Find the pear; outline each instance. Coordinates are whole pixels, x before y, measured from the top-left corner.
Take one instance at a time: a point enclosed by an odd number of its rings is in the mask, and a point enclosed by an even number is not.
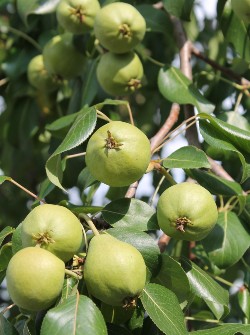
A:
[[[143,258],[141,254],[136,248],[129,244],[121,241],[107,234],[101,234],[93,237],[90,243],[84,267],[84,277],[88,291],[91,295],[103,302],[110,305],[128,307],[135,305],[136,299],[144,288],[146,280],[146,266]]]

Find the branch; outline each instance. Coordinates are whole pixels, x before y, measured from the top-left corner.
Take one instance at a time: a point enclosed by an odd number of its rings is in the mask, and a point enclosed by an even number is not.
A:
[[[246,86],[249,87],[250,83],[248,80],[236,73],[230,69],[219,64],[213,60],[207,57],[194,46],[192,45],[191,49],[191,53],[196,57],[202,60],[211,66],[215,69],[224,73],[229,78],[234,80],[241,84],[242,86]]]
[[[165,122],[156,134],[152,137],[150,141],[151,143],[151,152],[153,152],[162,142],[162,141],[172,128],[173,126],[178,120],[180,109],[180,108],[179,104],[175,103],[173,103],[168,117]]]
[[[176,37],[177,43],[179,49],[180,61],[180,68],[183,74],[192,81],[192,72],[191,61],[190,63],[191,57],[192,43],[188,40],[182,24],[178,18],[174,16],[170,16],[173,25],[175,37]],[[201,143],[199,141],[197,128],[192,128],[186,130],[186,138],[189,144],[195,146],[199,148]],[[195,115],[194,108],[192,105],[184,105],[184,110],[185,118],[188,119]]]
[[[158,131],[151,139],[150,148],[151,146],[151,152],[153,152],[155,148],[157,148],[162,142],[162,141],[167,134],[178,120],[180,108],[179,104],[173,103],[168,117],[162,126]],[[133,198],[135,195],[139,184],[138,180],[129,186],[129,187],[125,195],[126,198]]]

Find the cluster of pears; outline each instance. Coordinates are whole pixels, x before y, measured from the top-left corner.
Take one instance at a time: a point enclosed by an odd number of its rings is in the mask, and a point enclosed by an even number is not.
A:
[[[12,300],[22,311],[31,312],[36,312],[47,309],[53,305],[60,297],[63,287],[65,275],[65,262],[69,261],[76,255],[83,250],[83,242],[82,225],[79,219],[68,209],[59,205],[46,204],[35,207],[20,224],[22,248],[13,255],[8,265],[6,275],[7,289]],[[98,234],[91,239],[84,267],[84,278],[90,295],[111,306],[132,306],[145,285],[146,275],[146,267],[140,252],[130,244],[123,242],[107,234]]]
[[[143,75],[143,66],[138,56],[133,50],[136,45],[141,42],[144,37],[146,30],[146,24],[145,20],[135,7],[129,4],[121,2],[115,2],[103,7],[97,14],[95,19],[94,28],[95,35],[103,47],[109,51],[102,55],[97,68],[97,77],[100,84],[105,91],[112,95],[126,95],[131,93],[141,87],[141,82]]]
[[[98,80],[101,86],[108,94],[115,95],[126,95],[133,92],[141,86],[141,80],[143,76],[143,67],[139,58],[133,49],[143,38],[146,30],[146,26],[145,21],[141,14],[131,5],[121,2],[117,2],[109,4],[101,8],[98,0],[61,0],[56,8],[56,16],[58,24],[62,32],[52,38],[45,44],[42,54],[35,56],[30,62],[28,66],[27,74],[30,84],[40,91],[48,92],[52,92],[58,89],[62,84],[71,79],[82,74],[86,63],[86,55],[77,48],[75,44],[75,37],[79,35],[88,34],[94,35],[104,49],[109,51],[104,53],[101,57],[96,70]]]

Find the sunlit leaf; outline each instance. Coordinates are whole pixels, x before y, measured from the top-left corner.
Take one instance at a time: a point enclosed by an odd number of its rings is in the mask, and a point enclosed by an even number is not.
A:
[[[208,161],[206,154],[201,150],[193,146],[185,146],[179,149],[178,149],[163,160],[163,166],[167,168],[181,168],[185,169],[200,168],[210,168],[210,164]]]
[[[77,294],[72,296],[54,308],[50,309],[47,313],[43,321],[41,331],[41,335],[70,335],[83,335],[81,334],[90,335],[107,335],[107,329],[102,315],[100,311],[90,298],[86,296]]]
[[[140,298],[145,309],[149,316],[152,320],[162,332],[167,335],[188,335],[184,322],[184,316],[179,305],[178,300],[173,292],[162,286],[157,284],[147,284],[142,293]]]

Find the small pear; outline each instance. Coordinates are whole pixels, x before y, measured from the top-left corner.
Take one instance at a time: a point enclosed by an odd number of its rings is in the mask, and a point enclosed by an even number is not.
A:
[[[136,299],[144,288],[146,280],[146,266],[143,258],[141,254],[136,248],[129,244],[121,241],[107,234],[100,234],[92,238],[87,255],[84,267],[84,277],[89,293],[98,299],[107,304],[114,306],[122,306],[127,307],[135,305]]]

